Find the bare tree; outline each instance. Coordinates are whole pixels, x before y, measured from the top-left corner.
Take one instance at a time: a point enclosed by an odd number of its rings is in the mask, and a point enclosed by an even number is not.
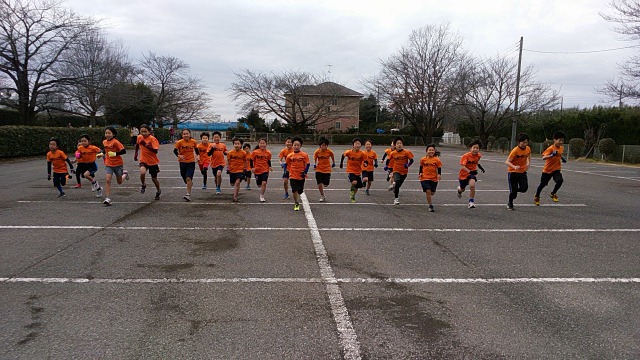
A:
[[[80,17],[71,11],[60,6],[60,2],[47,0],[0,0],[0,72],[11,80],[4,83],[0,89],[0,104],[17,109],[23,123],[30,123],[38,112],[46,108],[47,95],[51,93],[58,84],[67,82],[74,79],[56,77],[53,70],[68,50],[79,41],[82,35],[96,27],[96,22],[89,18]]]
[[[141,66],[144,72],[143,77],[144,81],[154,92],[156,96],[156,108],[154,118],[155,123],[160,127],[169,124],[176,125],[184,121],[199,119],[205,116],[210,100],[210,96],[206,91],[201,79],[193,77],[188,74],[189,65],[176,57],[164,56],[158,56],[152,51],[142,57]]]
[[[453,86],[459,74],[460,68],[466,56],[462,47],[462,41],[458,36],[451,33],[448,25],[432,26],[430,25],[413,31],[407,44],[396,54],[385,60],[381,61],[382,69],[376,80],[372,81],[371,91],[379,91],[382,98],[387,101],[392,109],[397,112],[414,127],[425,141],[430,141],[435,131],[440,127],[447,116],[454,99]]]
[[[324,81],[323,77],[306,72],[286,70],[279,74],[266,74],[245,69],[242,73],[236,73],[237,81],[231,84],[231,99],[239,103],[243,112],[257,111],[264,116],[272,114],[290,126],[294,133],[300,133],[341,117],[345,110],[350,106],[350,102],[336,102],[336,97],[353,96],[359,99],[361,95],[341,85],[331,82]]]
[[[521,71],[519,103],[518,112],[514,112],[517,70],[517,61],[504,57],[497,57],[484,60],[471,60],[467,62],[456,84],[457,97],[455,110],[457,115],[473,126],[485,149],[490,135],[511,126],[513,119],[523,113],[537,112],[557,105],[559,98],[558,94],[547,86],[534,81],[534,69],[530,66]]]
[[[122,83],[132,83],[135,75],[140,72],[130,63],[126,50],[120,43],[109,42],[104,34],[98,31],[91,31],[82,36],[80,43],[70,49],[56,68],[57,77],[75,79],[58,87],[59,93],[63,95],[62,102],[56,108],[57,110],[88,117],[94,126],[97,113],[104,113],[104,109],[107,98],[117,96],[110,93],[116,89],[115,85]],[[112,108],[115,103],[111,102]]]
[[[619,101],[622,105],[622,99],[628,98],[635,99],[640,99],[640,55],[634,55],[619,65],[621,70],[619,79],[609,80],[602,88],[596,89],[596,92],[610,96],[612,101]],[[603,19],[615,24],[614,30],[623,35],[630,41],[636,41],[640,40],[640,0],[610,0],[609,5],[614,13],[600,13]]]

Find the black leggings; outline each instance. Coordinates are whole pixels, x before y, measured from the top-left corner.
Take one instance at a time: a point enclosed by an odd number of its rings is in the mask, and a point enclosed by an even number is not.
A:
[[[394,188],[394,192],[395,198],[399,198],[399,192],[400,188],[405,180],[407,176],[407,174],[402,175],[402,174],[397,173],[393,173],[393,177],[395,184]]]
[[[559,189],[563,183],[563,178],[560,170],[557,170],[552,173],[541,173],[541,180],[540,184],[537,189],[536,194],[537,197],[540,197],[541,191],[548,185],[549,181],[553,178],[555,184],[554,188],[550,194],[556,194]]]
[[[509,197],[509,203],[512,203],[513,200],[517,198],[517,193],[520,192],[525,193],[528,189],[528,180],[526,172],[522,173],[510,172],[508,173],[509,189],[510,190]]]

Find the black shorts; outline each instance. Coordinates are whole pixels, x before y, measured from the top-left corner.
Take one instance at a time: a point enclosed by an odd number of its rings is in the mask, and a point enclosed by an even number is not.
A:
[[[328,186],[330,185],[331,173],[327,173],[317,172],[315,174],[316,181],[318,185],[323,184],[324,186]]]
[[[78,163],[77,165],[76,172],[82,176],[83,178],[86,171],[89,171],[91,177],[94,177],[96,172],[97,172],[97,164],[94,162],[90,163]]]
[[[422,188],[423,192],[425,192],[430,189],[432,194],[436,192],[436,190],[438,183],[437,181],[427,180],[422,180],[424,181],[420,181]]]
[[[541,175],[541,180],[540,182],[543,187],[547,186],[550,180],[553,178],[554,182],[558,183],[559,182],[563,182],[563,177],[560,170],[557,170],[551,173],[544,173],[544,171]]]
[[[282,177],[284,179],[289,179],[289,171],[284,171]]]
[[[352,174],[354,173],[349,173],[348,176],[350,183],[352,183],[355,181],[357,182],[355,186],[357,189],[363,187],[362,179],[360,175]]]
[[[247,179],[251,179],[252,173],[250,170],[245,170],[244,173],[244,178]]]
[[[257,186],[261,186],[264,181],[266,183],[268,180],[269,172],[264,172],[266,173],[259,174],[255,174],[255,178],[256,184]]]
[[[241,180],[240,181],[244,180],[245,176],[244,171],[243,172],[233,173],[229,173],[230,184],[233,185],[235,184],[237,180]]]
[[[477,181],[477,179],[475,175],[468,175],[466,179],[464,180],[459,180],[459,184],[460,188],[464,190],[469,183],[469,180],[473,179]]]
[[[224,165],[218,165],[220,166],[212,167],[212,173],[215,175],[217,175],[217,172],[220,171],[222,173],[224,170]]]
[[[188,178],[192,180],[194,175],[195,169],[195,162],[191,162],[187,163],[183,162],[180,162],[180,174],[184,182],[186,183]]]
[[[362,179],[367,178],[367,182],[368,180],[370,182],[374,180],[374,171],[367,171],[363,170],[362,173]]]
[[[292,193],[303,194],[304,190],[305,179],[300,180],[296,179],[289,179]]]
[[[156,178],[158,173],[160,172],[159,167],[156,163],[156,165],[148,165],[144,163],[139,163],[139,167],[143,167],[147,169],[149,173],[152,178]],[[192,174],[192,179],[193,177],[193,172]]]

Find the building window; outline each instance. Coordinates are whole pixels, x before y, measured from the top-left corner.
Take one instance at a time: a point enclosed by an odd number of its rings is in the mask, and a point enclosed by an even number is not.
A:
[[[341,128],[341,123],[340,121],[336,121],[335,124],[335,126],[334,126],[336,130],[340,130]]]
[[[336,98],[332,98],[331,101],[330,105],[335,106],[339,105],[338,104],[338,99]]]
[[[300,105],[304,107],[309,106],[309,100],[305,98],[304,98],[300,100]]]

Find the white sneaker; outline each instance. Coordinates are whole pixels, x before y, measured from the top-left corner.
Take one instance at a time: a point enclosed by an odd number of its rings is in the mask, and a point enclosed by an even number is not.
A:
[[[260,195],[260,202],[266,202],[266,201],[263,195]]]
[[[395,186],[395,183],[393,183],[388,187],[388,191],[393,191]]]
[[[460,198],[462,197],[462,192],[460,188],[461,187],[457,187],[457,197]]]
[[[400,204],[400,202],[398,198],[395,198],[393,204],[396,205]]]
[[[91,191],[93,192],[98,190],[100,187],[97,181],[93,183],[92,183],[91,187]]]
[[[191,201],[190,194],[185,194],[183,198],[185,200],[188,202],[190,202]]]
[[[96,191],[96,197],[102,197],[103,193],[103,190],[100,186]]]
[[[106,197],[103,202],[103,204],[107,205],[111,205],[112,202],[110,198],[108,197]]]
[[[325,198],[326,197],[322,196],[319,198],[319,202],[325,202]]]
[[[476,206],[474,202],[469,202],[468,208],[470,209],[472,208],[476,208]]]
[[[130,179],[129,174],[127,170],[123,170],[123,172],[122,176],[123,182],[124,180],[128,180]]]

